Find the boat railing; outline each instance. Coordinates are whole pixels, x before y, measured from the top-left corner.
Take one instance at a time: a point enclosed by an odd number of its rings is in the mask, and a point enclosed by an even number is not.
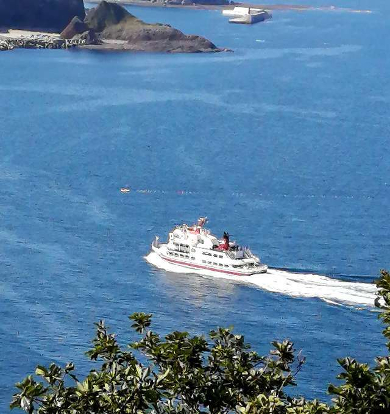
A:
[[[240,259],[244,258],[244,252],[241,250],[228,250],[230,251],[226,251],[229,257],[234,260],[236,259]]]
[[[235,259],[236,258],[233,252],[232,251],[228,251],[228,249],[226,252],[228,256],[232,259]]]
[[[246,248],[244,251],[244,257],[247,258],[252,258],[253,256],[253,255],[249,248]]]

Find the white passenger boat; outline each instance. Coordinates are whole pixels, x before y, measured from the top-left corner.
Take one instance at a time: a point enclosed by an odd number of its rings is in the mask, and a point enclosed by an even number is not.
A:
[[[250,14],[254,14],[259,13],[264,11],[264,9],[245,7],[234,7],[234,9],[225,9],[221,12],[224,16],[233,17],[238,17]]]
[[[191,226],[184,224],[175,227],[169,233],[167,243],[161,243],[157,235],[151,246],[151,250],[157,254],[164,262],[171,264],[170,268],[175,271],[179,272],[185,268],[188,272],[188,269],[200,274],[212,272],[226,275],[239,276],[248,276],[267,272],[268,266],[261,263],[259,257],[254,255],[247,247],[242,247],[231,241],[228,233],[224,232],[223,238],[219,239],[208,230],[204,226],[208,218],[201,217],[197,223]]]
[[[252,24],[263,21],[272,17],[271,13],[263,9],[256,8],[250,7],[234,7],[234,9],[226,9],[222,11],[222,15],[230,17],[229,22],[231,23],[248,24]]]

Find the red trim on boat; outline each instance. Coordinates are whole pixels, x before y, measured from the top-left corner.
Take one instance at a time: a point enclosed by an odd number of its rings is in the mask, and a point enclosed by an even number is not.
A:
[[[160,255],[162,258],[170,262],[177,264],[184,265],[191,268],[191,267],[201,269],[209,270],[217,272],[225,273],[238,276],[249,276],[253,274],[253,273],[244,274],[242,273],[238,273],[230,271],[210,268],[205,266],[189,263],[183,262],[166,257],[167,256]]]

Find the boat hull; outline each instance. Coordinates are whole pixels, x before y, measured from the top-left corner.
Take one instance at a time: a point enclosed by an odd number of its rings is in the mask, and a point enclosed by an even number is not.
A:
[[[241,16],[237,16],[230,19],[229,18],[229,23],[240,24],[252,24],[256,23],[261,22],[271,17],[265,12],[264,13],[252,14],[245,15]]]
[[[239,24],[252,24],[263,21],[272,17],[270,13],[265,10],[257,8],[245,7],[236,7],[233,9],[226,9],[222,11],[222,15],[230,17],[229,22]]]
[[[169,267],[169,271],[173,271],[181,274],[184,270],[187,273],[192,273],[212,275],[218,275],[226,277],[243,277],[252,276],[256,274],[266,273],[268,269],[268,265],[263,265],[255,269],[245,270],[223,269],[192,262],[187,260],[169,257],[165,255],[161,248],[156,247],[152,245],[151,252],[155,253],[159,258],[159,262],[147,260],[152,264],[157,267],[167,270],[167,266]]]

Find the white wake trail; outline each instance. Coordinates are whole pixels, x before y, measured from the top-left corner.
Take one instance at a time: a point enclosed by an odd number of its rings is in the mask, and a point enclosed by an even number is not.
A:
[[[228,279],[247,284],[251,284],[268,291],[296,297],[319,298],[331,304],[354,306],[373,307],[377,289],[374,284],[355,282],[348,282],[324,276],[314,274],[296,273],[270,268],[267,273],[250,276],[232,276],[210,271],[202,271],[202,275],[218,278]],[[170,272],[183,273],[197,273],[192,270],[168,263],[162,259],[156,253],[151,252],[144,258],[152,265]]]

